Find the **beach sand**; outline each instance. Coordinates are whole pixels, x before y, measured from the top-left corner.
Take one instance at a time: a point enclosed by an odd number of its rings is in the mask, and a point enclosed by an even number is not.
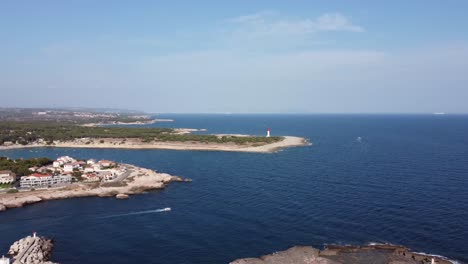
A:
[[[33,144],[23,145],[0,146],[0,150],[16,149],[23,148],[51,147],[64,148],[103,148],[126,149],[155,149],[178,150],[214,151],[246,152],[269,153],[277,151],[284,148],[309,145],[306,139],[300,137],[288,136],[284,136],[282,141],[258,146],[246,144],[242,145],[233,143],[214,143],[192,142],[162,142],[157,141],[147,142],[143,142],[139,139],[127,138],[128,139],[115,138],[93,139],[77,139],[73,141],[61,142],[55,142],[51,145],[37,143]],[[103,139],[103,143],[99,142]]]

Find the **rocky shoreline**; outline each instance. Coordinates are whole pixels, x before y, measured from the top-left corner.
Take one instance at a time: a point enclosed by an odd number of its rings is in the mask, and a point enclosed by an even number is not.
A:
[[[309,246],[296,246],[286,250],[263,256],[256,258],[249,258],[239,259],[229,263],[231,264],[362,264],[366,263],[381,264],[448,264],[455,263],[442,257],[413,252],[408,248],[404,246],[381,244],[375,245],[353,246],[328,245],[322,250],[317,249]]]
[[[155,171],[126,164],[130,172],[129,176],[125,179],[117,182],[99,183],[77,183],[63,188],[28,191],[13,193],[8,193],[0,194],[0,211],[4,211],[10,208],[16,208],[35,203],[52,200],[94,196],[103,197],[129,198],[127,197],[134,194],[143,193],[150,190],[161,189],[165,188],[167,183],[174,182],[178,182],[191,181],[188,179],[184,179],[178,176],[175,176],[164,173],[159,173]]]
[[[35,232],[32,236],[28,236],[17,241],[13,243],[8,252],[8,255],[12,257],[11,262],[13,264],[57,264],[50,261],[51,253],[53,246],[52,240],[42,237],[36,236]]]

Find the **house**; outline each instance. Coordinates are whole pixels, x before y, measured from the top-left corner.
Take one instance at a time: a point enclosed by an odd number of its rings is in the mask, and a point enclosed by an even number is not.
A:
[[[64,172],[73,172],[74,166],[71,164],[65,164],[64,167]]]
[[[112,180],[116,179],[116,174],[110,171],[101,171],[99,174],[99,175],[102,179],[104,181],[114,181]]]
[[[92,159],[88,159],[90,160],[87,160],[87,164],[89,165],[93,165],[96,164],[96,160]]]
[[[95,171],[93,167],[86,167],[84,170],[85,173],[91,173]]]
[[[54,169],[55,168],[59,168],[61,165],[59,161],[54,161],[53,164]]]
[[[64,156],[57,158],[57,160],[55,161],[61,162],[62,165],[66,163],[71,163],[76,161],[75,159],[68,156]]]
[[[115,165],[115,162],[107,160],[101,160],[100,159],[99,164],[104,167],[109,167]]]
[[[10,146],[14,144],[12,141],[4,141],[3,144],[5,146]]]
[[[94,170],[95,171],[100,171],[101,170],[101,166],[98,162],[97,164],[92,165],[92,167]]]
[[[49,174],[47,174],[33,173],[32,175],[26,176],[21,177],[20,183],[20,187],[23,188],[45,188],[55,186],[66,185],[71,183],[72,179],[71,175],[61,175],[53,176]]]
[[[16,174],[9,170],[3,170],[5,171],[0,171],[0,184],[10,184],[16,181]]]
[[[72,165],[74,169],[81,169],[84,164],[84,162],[73,162],[69,164]]]
[[[101,178],[95,173],[86,173],[82,175],[82,177],[84,180],[84,182],[97,182],[101,181]]]

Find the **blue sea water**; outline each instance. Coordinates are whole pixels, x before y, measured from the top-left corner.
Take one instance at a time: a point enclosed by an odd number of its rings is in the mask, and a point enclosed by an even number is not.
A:
[[[107,158],[194,179],[192,183],[172,183],[164,190],[133,196],[126,201],[112,198],[84,198],[50,201],[0,213],[0,253],[5,253],[12,242],[34,231],[55,239],[53,259],[65,264],[85,263],[226,263],[237,258],[258,256],[285,249],[294,245],[357,244],[376,242],[406,245],[416,251],[443,255],[461,262],[468,262],[468,115],[435,116],[431,115],[164,115],[160,118],[174,118],[175,122],[154,124],[150,126],[206,128],[208,133],[243,133],[263,135],[268,126],[274,135],[293,135],[306,137],[312,142],[312,146],[293,148],[270,154],[195,151],[85,149],[30,149],[1,151],[0,155],[14,158],[25,157],[70,155],[79,158]],[[154,210],[171,206],[171,212],[158,212]]]

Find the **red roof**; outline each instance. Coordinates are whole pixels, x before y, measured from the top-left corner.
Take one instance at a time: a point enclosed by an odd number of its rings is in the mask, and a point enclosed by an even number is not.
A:
[[[46,174],[34,173],[28,176],[39,177],[49,177],[52,175]]]

